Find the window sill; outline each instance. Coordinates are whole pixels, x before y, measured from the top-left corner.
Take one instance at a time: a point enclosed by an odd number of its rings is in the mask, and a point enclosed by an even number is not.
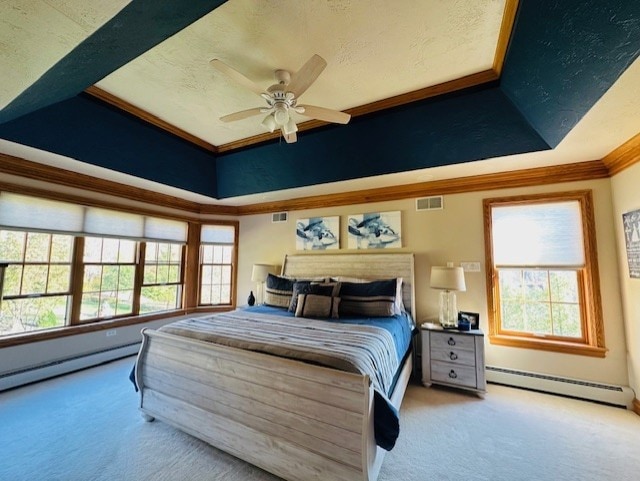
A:
[[[534,338],[500,335],[492,335],[488,337],[491,344],[511,347],[540,350],[576,355],[604,358],[606,356],[607,348],[554,340]]]
[[[161,319],[170,318],[188,314],[188,311],[184,309],[176,309],[178,310],[165,311],[157,313],[106,320],[89,322],[82,324],[16,334],[4,336],[0,339],[0,348],[20,345],[47,340],[110,329],[126,326],[145,323]]]

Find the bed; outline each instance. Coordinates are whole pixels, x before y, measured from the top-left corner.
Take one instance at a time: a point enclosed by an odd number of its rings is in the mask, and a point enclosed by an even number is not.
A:
[[[209,443],[218,448],[285,479],[293,481],[324,480],[376,480],[386,451],[376,441],[379,419],[380,395],[392,408],[399,409],[411,373],[412,361],[411,347],[398,356],[400,360],[388,392],[384,393],[374,375],[345,371],[313,361],[293,359],[267,352],[242,348],[234,344],[218,344],[207,338],[186,337],[182,331],[183,324],[157,330],[143,329],[143,340],[135,369],[135,379],[140,392],[140,410],[147,421],[158,419]],[[413,254],[379,254],[317,254],[285,256],[281,275],[293,278],[354,278],[372,280],[402,278],[402,302],[409,315],[415,313]],[[249,322],[247,310],[241,309],[225,315],[228,325],[238,322]],[[298,328],[302,329],[308,324],[306,319]],[[274,316],[272,321],[277,324],[282,321]],[[267,311],[263,316],[270,319],[271,313]]]

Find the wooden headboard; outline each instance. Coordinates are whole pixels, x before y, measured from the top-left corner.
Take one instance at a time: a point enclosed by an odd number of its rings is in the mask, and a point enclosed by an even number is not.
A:
[[[282,267],[282,275],[293,277],[345,276],[373,280],[394,278],[399,277],[403,278],[403,301],[406,309],[415,319],[415,296],[414,255],[405,253],[388,254],[384,253],[368,254],[328,254],[286,255]]]

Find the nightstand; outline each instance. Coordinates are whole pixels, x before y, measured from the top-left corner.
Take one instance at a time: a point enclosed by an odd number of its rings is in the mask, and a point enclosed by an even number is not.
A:
[[[477,393],[482,397],[486,391],[484,347],[484,333],[480,330],[463,331],[453,330],[446,330],[435,324],[425,323],[421,326],[422,358],[422,383],[429,388],[433,384],[439,384],[469,390]]]

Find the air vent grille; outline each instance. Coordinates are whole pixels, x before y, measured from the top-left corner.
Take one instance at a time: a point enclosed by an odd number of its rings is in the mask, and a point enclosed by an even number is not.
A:
[[[443,196],[432,196],[416,199],[416,211],[431,210],[439,210],[443,209]]]
[[[288,213],[286,212],[281,212],[279,213],[273,213],[272,216],[272,222],[274,223],[287,222],[288,218]]]

